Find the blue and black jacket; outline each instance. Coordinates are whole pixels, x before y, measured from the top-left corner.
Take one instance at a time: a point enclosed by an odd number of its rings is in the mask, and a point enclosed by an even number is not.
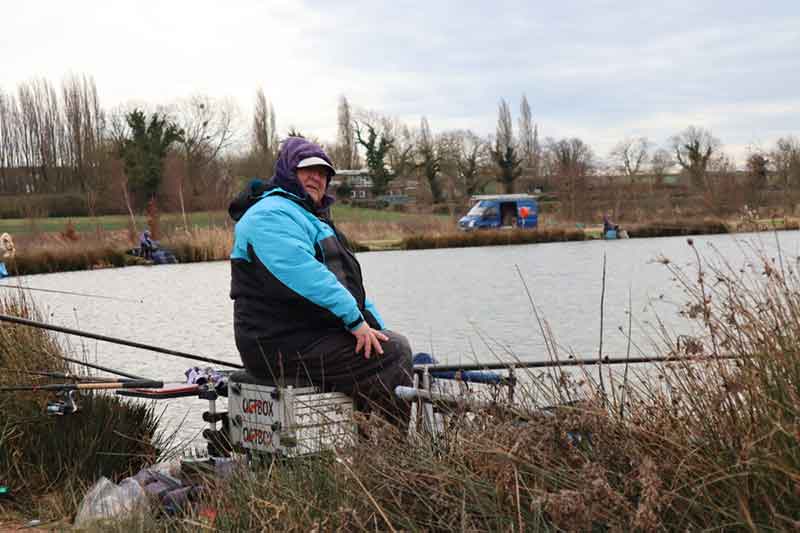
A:
[[[274,177],[266,183],[254,182],[249,192],[233,201],[229,212],[237,221],[231,260],[232,277],[230,294],[234,302],[234,327],[237,346],[247,369],[263,367],[263,357],[272,358],[279,352],[286,355],[299,353],[322,337],[334,332],[355,330],[365,321],[373,328],[384,329],[383,321],[374,306],[366,296],[360,265],[343,237],[327,217],[330,198],[317,208],[305,194],[295,175],[297,161],[310,155],[306,152],[292,158],[293,150],[298,144],[284,144]],[[303,139],[299,147],[316,146]]]

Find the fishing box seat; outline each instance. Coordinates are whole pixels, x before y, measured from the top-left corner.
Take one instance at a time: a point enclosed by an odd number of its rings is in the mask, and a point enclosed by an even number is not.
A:
[[[357,433],[353,417],[353,399],[340,392],[322,392],[318,386],[301,377],[261,378],[242,371],[233,373],[228,377],[228,418],[230,439],[233,446],[247,451],[292,456],[306,455],[352,443]]]

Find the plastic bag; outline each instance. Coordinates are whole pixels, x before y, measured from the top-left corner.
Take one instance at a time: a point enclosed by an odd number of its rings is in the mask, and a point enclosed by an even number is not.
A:
[[[127,478],[121,481],[118,486],[105,477],[101,477],[91,488],[84,497],[79,508],[75,521],[75,527],[82,527],[93,521],[117,517],[144,508],[147,504],[147,497],[145,491],[137,481],[131,478]]]

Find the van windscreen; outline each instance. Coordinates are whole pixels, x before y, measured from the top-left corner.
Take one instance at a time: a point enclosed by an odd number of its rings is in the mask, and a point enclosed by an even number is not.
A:
[[[467,216],[482,216],[486,210],[491,204],[491,202],[485,201],[480,201],[473,206],[467,214]]]

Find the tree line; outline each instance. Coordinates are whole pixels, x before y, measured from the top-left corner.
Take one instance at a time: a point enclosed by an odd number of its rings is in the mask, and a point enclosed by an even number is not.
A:
[[[305,134],[293,126],[284,133],[277,131],[275,109],[261,88],[256,91],[252,117],[243,120],[235,102],[198,94],[163,106],[127,105],[108,110],[100,106],[97,87],[91,76],[67,76],[58,87],[43,78],[20,83],[13,92],[0,89],[0,194],[80,194],[90,211],[126,208],[133,211],[156,198],[168,208],[190,209],[219,207],[227,200],[240,177],[270,177],[283,136]],[[677,169],[693,191],[717,195],[725,183],[736,179],[755,194],[770,182],[788,189],[800,189],[800,142],[793,136],[781,138],[769,149],[750,149],[745,172],[738,171],[717,137],[703,127],[689,126],[659,146],[646,137],[622,139],[605,158],[598,157],[590,146],[580,138],[542,138],[526,95],[521,95],[516,122],[506,99],[499,100],[496,125],[492,135],[481,135],[470,130],[452,130],[435,133],[425,115],[414,126],[374,111],[354,109],[344,95],[338,100],[336,140],[312,139],[324,145],[340,169],[367,168],[374,196],[384,195],[395,178],[413,179],[422,185],[421,200],[436,204],[463,200],[487,190],[528,193],[538,188],[558,194],[564,213],[574,219],[587,209],[588,191],[599,178],[645,180],[657,188]]]

